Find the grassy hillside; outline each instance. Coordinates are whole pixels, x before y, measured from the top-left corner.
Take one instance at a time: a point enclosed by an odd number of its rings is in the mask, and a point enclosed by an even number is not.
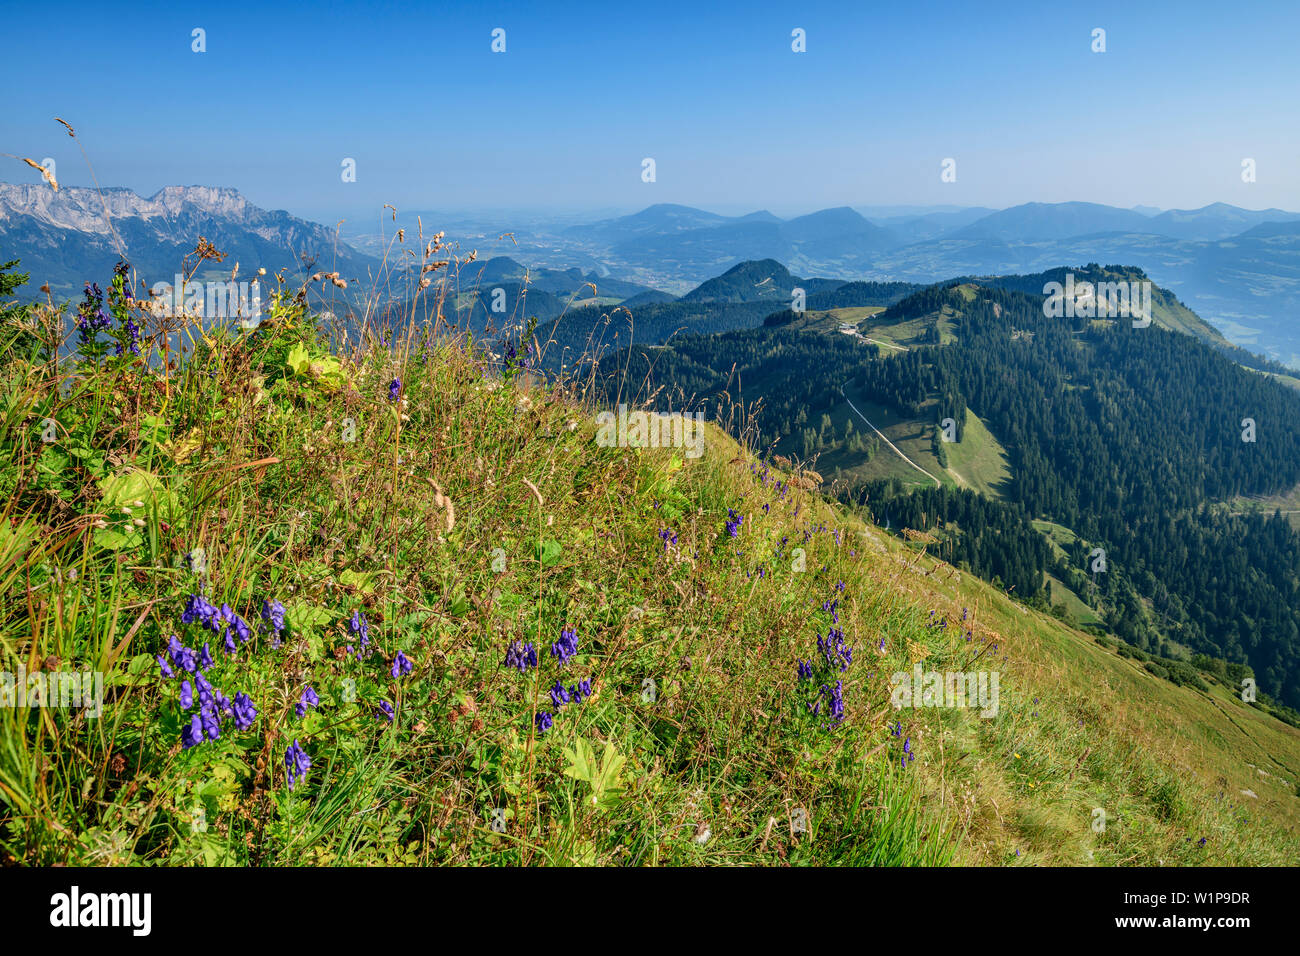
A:
[[[0,857],[18,863],[779,865],[784,864],[1286,864],[1300,858],[1300,734],[1212,685],[1206,693],[1169,684],[1093,640],[861,522],[819,496],[816,479],[763,464],[711,425],[702,449],[602,446],[580,382],[549,390],[518,368],[493,366],[470,344],[415,331],[394,343],[367,337],[332,355],[288,296],[256,333],[199,336],[171,370],[128,355],[54,364],[51,321],[7,329],[0,371],[0,480],[6,489],[0,573],[8,599],[0,631],[0,670],[101,670],[106,686],[101,717],[66,708],[0,708]],[[999,676],[997,715],[956,707],[893,708],[890,675],[913,667]],[[206,706],[193,667],[234,703]],[[817,644],[834,627],[846,646]]]
[[[1044,286],[1049,282],[1065,284],[1067,276],[1073,276],[1074,283],[1140,283],[1150,281],[1143,269],[1132,266],[1101,266],[1092,264],[1082,267],[1063,267],[1029,275],[1001,276],[975,280],[981,284],[1022,291],[1034,295],[1045,295]],[[1230,348],[1230,344],[1219,331],[1183,304],[1173,292],[1152,283],[1151,294],[1151,325],[1190,335],[1215,346]]]
[[[934,452],[933,436],[935,432],[932,416],[910,417],[864,397],[858,389],[847,385],[844,392],[852,405],[889,439],[894,447],[882,443],[868,457],[841,449],[819,458],[819,467],[868,480],[895,478],[907,485],[921,487],[934,484],[917,467],[946,485],[969,488],[991,497],[998,497],[1003,483],[1011,476],[1007,452],[973,411],[967,410],[962,441],[946,443],[947,467],[941,465]],[[837,426],[841,417],[853,420],[855,428],[871,434],[871,429],[846,403],[831,414]]]

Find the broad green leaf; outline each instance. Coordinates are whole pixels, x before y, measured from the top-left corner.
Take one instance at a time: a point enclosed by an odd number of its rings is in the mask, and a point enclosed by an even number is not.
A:
[[[538,544],[537,549],[537,555],[543,567],[550,567],[558,562],[563,551],[562,545],[556,539],[546,539]]]
[[[565,775],[580,781],[592,783],[595,764],[595,754],[589,743],[584,738],[577,738],[573,748],[564,747],[564,756],[568,764],[564,771]]]
[[[303,603],[296,603],[286,607],[286,620],[294,630],[305,630],[322,627],[332,621],[333,615],[326,609]]]
[[[351,570],[345,570],[339,574],[338,579],[340,584],[352,586],[363,592],[374,592],[377,572],[373,571],[362,572]]]

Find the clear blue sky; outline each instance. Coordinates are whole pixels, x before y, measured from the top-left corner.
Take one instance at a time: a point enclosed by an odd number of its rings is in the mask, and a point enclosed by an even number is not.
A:
[[[229,185],[259,204],[327,221],[390,202],[404,209],[641,207],[654,202],[680,202],[725,211],[766,208],[783,215],[834,205],[933,203],[1003,206],[1029,201],[1090,201],[1192,208],[1214,201],[1300,209],[1300,2],[887,3],[681,4],[655,2],[631,4],[391,3],[356,4],[34,3],[8,5],[1,68],[0,151],[56,160],[62,183],[90,185],[84,162],[53,116],[74,124],[103,185],[124,185],[147,195],[167,184]],[[2,158],[0,181],[37,181],[33,172]],[[347,156],[357,161],[357,183],[342,183],[339,164]],[[940,162],[957,159],[957,183],[940,182]],[[791,29],[807,31],[807,53],[791,52]],[[491,30],[506,29],[506,53],[491,53]],[[642,158],[657,162],[657,183],[641,182]],[[1257,161],[1257,183],[1240,181],[1245,156]],[[1107,53],[1090,51],[1095,27],[1106,29]],[[207,53],[191,52],[194,27],[206,30]]]

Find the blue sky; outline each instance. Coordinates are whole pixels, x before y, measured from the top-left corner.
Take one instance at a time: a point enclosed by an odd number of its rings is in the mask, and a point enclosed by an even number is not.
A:
[[[655,202],[680,202],[728,212],[766,208],[784,216],[835,205],[939,204],[1004,206],[1029,201],[1088,201],[1190,208],[1219,200],[1253,208],[1300,208],[1300,59],[1294,52],[1300,7],[1298,3],[859,3],[701,4],[461,4],[27,4],[7,10],[0,151],[56,161],[62,183],[90,185],[84,160],[52,117],[73,123],[102,183],[150,193],[169,183],[236,186],[256,204],[328,221],[393,203],[403,209],[636,209]],[[35,173],[5,158],[4,182],[36,181]],[[807,53],[791,52],[791,29],[807,31]],[[956,158],[957,182],[940,182],[941,161]],[[356,159],[357,182],[341,182],[342,159]],[[506,30],[506,53],[491,52],[491,30]],[[1241,161],[1256,160],[1257,182],[1241,182]],[[1106,53],[1092,53],[1092,30],[1106,29]],[[191,30],[205,29],[207,52],[192,52]],[[656,159],[656,183],[640,178],[645,156]]]

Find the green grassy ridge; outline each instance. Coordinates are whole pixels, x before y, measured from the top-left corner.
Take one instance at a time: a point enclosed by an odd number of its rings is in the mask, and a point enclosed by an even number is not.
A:
[[[1064,285],[1067,275],[1073,275],[1076,288],[1082,283],[1123,282],[1139,282],[1150,281],[1143,269],[1135,266],[1101,266],[1093,263],[1086,266],[1060,267],[1034,274],[979,277],[963,283],[959,288],[968,299],[974,284],[1012,289],[1039,296],[1044,295],[1043,288],[1047,282],[1054,281]],[[1173,292],[1153,282],[1151,290],[1152,325],[1193,336],[1214,345],[1226,347],[1231,346],[1220,332],[1181,302]]]
[[[953,487],[966,487],[992,498],[1000,497],[1000,490],[1011,474],[1008,453],[975,412],[967,408],[961,441],[945,444],[948,466],[941,465],[934,451],[934,402],[929,403],[923,416],[911,417],[865,397],[855,388],[846,384],[845,391],[852,402],[902,453],[943,484]],[[818,465],[823,471],[868,480],[893,478],[914,487],[928,487],[934,484],[881,442],[869,457],[843,448],[820,455]],[[855,429],[874,438],[874,433],[845,402],[830,412],[835,429],[842,430],[844,421],[852,421]]]
[[[846,390],[857,407],[910,459],[945,485],[969,488],[989,497],[1000,498],[1000,489],[1011,476],[1008,453],[975,412],[967,408],[962,441],[947,444],[948,467],[941,465],[933,450],[934,424],[931,415],[910,418],[866,398],[846,383]],[[844,308],[803,314],[789,325],[809,333],[840,334],[840,325],[853,324],[865,341],[880,344],[882,355],[918,342],[932,316],[904,321],[877,321],[883,307]],[[894,478],[906,484],[924,487],[931,483],[887,446],[882,443],[868,456],[842,447],[820,454],[817,465],[825,472],[868,480]],[[855,429],[874,438],[874,433],[845,403],[830,411],[836,433],[843,431],[845,421],[851,421]],[[962,286],[957,289],[969,302],[975,295],[972,287]],[[762,395],[764,382],[760,379],[750,382],[751,388]],[[945,341],[953,340],[946,321],[941,327]]]
[[[601,448],[579,383],[551,391],[520,375],[496,375],[463,345],[410,336],[393,351],[369,341],[348,354],[328,355],[299,315],[286,306],[257,337],[202,340],[168,380],[131,361],[75,369],[70,399],[53,397],[71,370],[6,356],[0,436],[9,500],[0,576],[14,601],[0,631],[3,664],[92,663],[107,672],[110,698],[98,723],[72,711],[0,709],[0,854],[27,863],[727,865],[1015,863],[1277,864],[1296,860],[1296,806],[1274,784],[1248,818],[1216,797],[1218,780],[1244,781],[1243,755],[1281,775],[1300,767],[1300,733],[1228,699],[1173,687],[979,581],[916,553],[752,457],[714,427],[698,459],[672,449]],[[209,596],[253,620],[262,597],[282,598],[291,623],[282,649],[261,634],[210,672],[225,692],[248,691],[260,714],[252,727],[183,751],[175,686],[153,662],[171,632],[193,642],[197,627],[179,622],[184,597],[201,583],[182,557],[204,548]],[[1001,714],[989,720],[961,708],[892,709],[887,675],[919,663],[939,671],[988,668],[1002,673]],[[806,714],[813,693],[794,671],[833,622],[823,603],[834,599],[855,662],[843,674],[846,721],[831,729]],[[592,696],[560,708],[545,734],[533,722],[559,669],[545,651],[567,625],[581,642],[564,680],[591,679]],[[367,614],[377,655],[361,662],[344,651],[353,610]],[[542,667],[525,675],[501,665],[511,640],[535,642]],[[284,750],[296,738],[313,760],[307,782],[288,790]],[[293,704],[307,683],[319,690],[322,705],[297,718]],[[50,414],[66,436],[44,448],[36,425]],[[400,649],[415,665],[410,677],[391,678],[388,666]],[[123,522],[124,482],[147,503]],[[1095,808],[1114,809],[1104,834],[1092,831]],[[310,359],[290,372],[286,359],[305,343]],[[730,508],[745,516],[734,539],[725,528]],[[397,707],[393,724],[374,716],[381,700]],[[916,759],[901,767],[904,738]]]

